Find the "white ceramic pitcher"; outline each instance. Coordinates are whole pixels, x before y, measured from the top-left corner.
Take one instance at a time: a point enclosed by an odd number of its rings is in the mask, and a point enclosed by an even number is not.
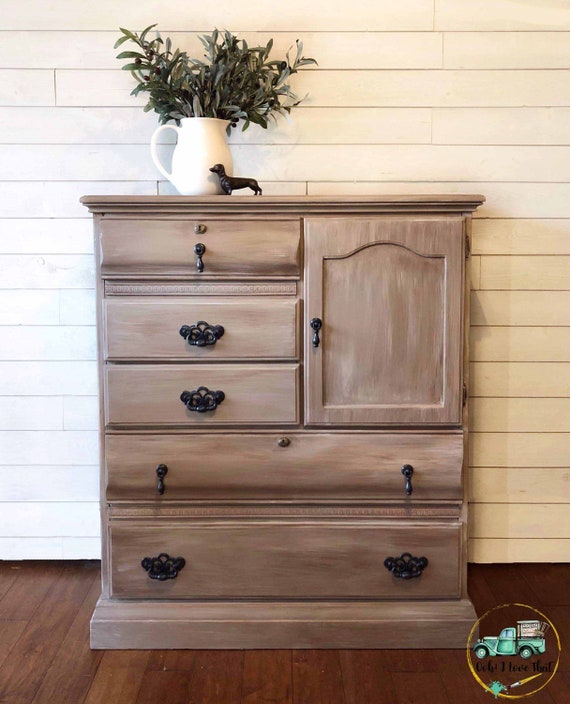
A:
[[[156,167],[174,186],[181,195],[214,195],[223,193],[220,187],[218,176],[208,170],[217,163],[223,164],[228,175],[233,175],[233,162],[230,150],[226,140],[226,128],[229,122],[218,118],[191,117],[181,119],[181,126],[166,124],[157,128],[152,136],[150,145],[152,158]],[[177,141],[172,158],[172,169],[170,173],[162,166],[157,153],[157,137],[167,128],[177,131]]]

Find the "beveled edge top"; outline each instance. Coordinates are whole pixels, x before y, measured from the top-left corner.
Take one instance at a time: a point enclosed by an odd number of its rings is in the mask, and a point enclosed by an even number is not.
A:
[[[342,214],[370,214],[404,212],[431,213],[472,212],[486,200],[481,194],[440,194],[428,195],[413,195],[333,196],[148,196],[86,195],[79,200],[93,213],[125,214],[129,213],[180,214],[196,213],[211,214],[246,214],[251,216],[272,214],[279,215]]]

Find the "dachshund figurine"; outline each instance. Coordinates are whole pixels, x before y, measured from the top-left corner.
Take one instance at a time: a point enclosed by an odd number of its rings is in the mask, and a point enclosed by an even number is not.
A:
[[[231,195],[233,190],[237,190],[245,188],[249,188],[254,191],[254,195],[262,195],[262,190],[258,183],[255,179],[251,178],[230,177],[225,172],[224,164],[217,164],[208,170],[218,175],[221,188],[226,195]]]

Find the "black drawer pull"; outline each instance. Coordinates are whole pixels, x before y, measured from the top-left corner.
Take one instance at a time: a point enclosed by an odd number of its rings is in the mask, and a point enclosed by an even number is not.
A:
[[[184,403],[188,410],[200,413],[209,411],[213,411],[225,400],[225,395],[223,391],[212,391],[204,386],[199,386],[196,390],[190,391],[183,391],[180,396],[181,401]]]
[[[389,557],[384,561],[384,565],[395,577],[407,580],[413,578],[420,577],[424,569],[428,564],[428,559],[425,557],[414,557],[409,553],[404,553],[399,557]]]
[[[409,464],[405,464],[401,469],[401,473],[405,476],[405,484],[404,486],[406,495],[410,496],[413,490],[411,480],[414,472],[414,468]]]
[[[154,580],[163,581],[170,579],[174,579],[178,576],[179,572],[185,565],[185,559],[180,557],[172,558],[167,553],[162,553],[155,557],[146,557],[141,561],[141,565],[147,572],[149,577]]]
[[[194,252],[196,255],[196,266],[198,273],[202,273],[204,269],[204,266],[202,258],[206,250],[206,246],[202,243],[198,243],[194,245]]]
[[[159,495],[163,495],[165,491],[164,479],[168,471],[168,467],[163,464],[159,464],[156,469],[156,473],[158,480],[157,487],[157,491]]]
[[[225,330],[223,326],[219,325],[211,325],[204,321],[199,321],[194,325],[184,325],[180,328],[179,333],[188,343],[189,345],[201,347],[206,346],[213,346],[224,334]]]
[[[322,320],[319,318],[314,318],[310,320],[310,325],[313,331],[312,341],[312,345],[315,349],[319,347],[320,341],[319,332],[322,326]]]

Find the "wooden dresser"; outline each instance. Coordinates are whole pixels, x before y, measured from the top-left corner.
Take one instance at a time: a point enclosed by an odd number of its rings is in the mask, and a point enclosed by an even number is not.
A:
[[[91,623],[92,648],[325,648],[463,647],[476,617],[466,591],[466,505],[465,494],[469,236],[471,215],[484,197],[479,195],[359,197],[83,197],[94,217],[97,259],[102,441],[102,594]]]

